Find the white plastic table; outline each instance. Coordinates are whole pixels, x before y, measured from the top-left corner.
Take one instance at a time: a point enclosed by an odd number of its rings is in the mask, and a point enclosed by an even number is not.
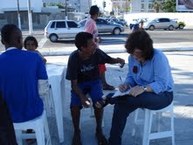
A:
[[[63,116],[63,106],[62,102],[64,93],[65,86],[64,81],[64,66],[55,64],[46,64],[46,66],[48,77],[49,83],[51,86],[52,91],[53,99],[55,110],[56,120],[58,131],[59,139],[60,143],[64,142],[64,133]]]

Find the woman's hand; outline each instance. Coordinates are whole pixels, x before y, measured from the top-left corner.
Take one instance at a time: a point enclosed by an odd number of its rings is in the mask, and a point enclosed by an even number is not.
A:
[[[119,84],[119,88],[120,92],[124,92],[128,90],[129,87],[125,84],[121,84],[120,86]]]
[[[141,86],[134,86],[136,87],[132,87],[130,90],[130,93],[129,94],[135,97],[143,93],[144,92],[144,88]]]

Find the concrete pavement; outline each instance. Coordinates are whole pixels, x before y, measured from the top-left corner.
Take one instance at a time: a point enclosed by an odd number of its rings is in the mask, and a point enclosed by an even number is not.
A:
[[[192,138],[193,130],[193,96],[192,98],[193,90],[193,49],[188,51],[166,51],[164,52],[167,56],[169,60],[172,70],[173,75],[175,83],[174,99],[175,127],[175,139],[176,145],[193,145],[193,136]],[[93,117],[90,117],[90,109],[83,109],[82,112],[81,123],[82,139],[83,145],[97,145],[97,143],[94,135],[95,133],[95,121]],[[70,85],[69,81],[66,81],[65,86],[65,90],[64,107],[64,137],[65,141],[60,145],[71,145],[71,141],[73,133],[73,131],[71,119],[69,106],[70,98]],[[133,125],[133,113],[128,118],[127,125],[124,132],[123,137],[123,141],[122,145],[141,145],[142,138],[141,133],[142,129],[140,126],[135,137],[131,137],[131,132]],[[120,81],[118,76],[126,77],[127,68],[126,64],[123,69],[120,69],[118,65],[107,65],[108,70],[106,74],[107,79],[109,83],[115,86],[119,85]],[[105,107],[104,118],[104,133],[108,138],[111,125],[111,121],[113,106],[109,105]],[[66,55],[64,56],[46,56],[48,63],[53,63],[63,65],[66,67],[68,56]],[[50,125],[50,130],[52,138],[53,145],[59,145],[57,133],[54,119],[50,117],[49,121]],[[156,140],[151,142],[151,145],[171,145],[171,139],[169,138]],[[118,52],[110,53],[109,51],[109,55],[116,57],[123,57],[127,62],[128,53]],[[163,121],[161,125],[166,128],[168,127],[167,115],[165,115]],[[168,49],[171,45],[167,45]],[[106,90],[104,93],[108,93]]]

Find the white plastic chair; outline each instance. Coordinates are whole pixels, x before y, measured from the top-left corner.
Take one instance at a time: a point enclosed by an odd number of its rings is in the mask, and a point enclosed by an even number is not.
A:
[[[44,111],[41,116],[29,121],[18,123],[13,123],[15,131],[18,144],[18,145],[22,145],[23,142],[22,139],[29,139],[36,138],[37,142],[37,145],[48,145],[50,142],[50,145],[51,145],[51,140],[49,132],[48,124],[46,116],[46,112]],[[28,129],[31,129],[35,132],[33,133],[26,133],[24,132]]]
[[[134,122],[135,125],[144,122],[143,142],[143,144],[141,145],[148,145],[150,144],[150,140],[158,139],[162,138],[171,137],[172,139],[172,145],[175,145],[174,127],[174,120],[173,105],[173,101],[170,105],[162,109],[158,110],[154,110],[144,109],[145,113],[145,117],[143,121],[143,119],[139,119],[139,109],[138,109],[135,111]],[[159,122],[161,118],[162,113],[167,113],[170,115],[168,116],[170,119],[170,129],[166,131],[160,131],[160,122]],[[157,132],[152,132],[152,127],[153,115],[154,117],[157,113],[158,115],[158,124]],[[133,136],[135,133],[135,129],[134,127],[132,134]]]

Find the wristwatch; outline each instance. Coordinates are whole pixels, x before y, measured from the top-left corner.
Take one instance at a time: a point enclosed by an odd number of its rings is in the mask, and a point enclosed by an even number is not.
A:
[[[143,86],[144,92],[148,91],[147,90],[147,87],[145,86]]]

